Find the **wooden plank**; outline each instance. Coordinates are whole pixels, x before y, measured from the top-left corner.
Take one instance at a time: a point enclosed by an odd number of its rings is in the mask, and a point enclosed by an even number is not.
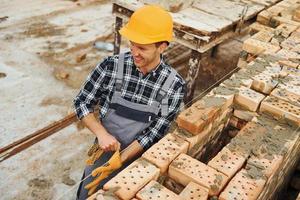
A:
[[[264,5],[267,7],[269,7],[275,4],[280,1],[282,0],[249,0],[247,1],[251,1],[251,2],[259,4]]]
[[[207,0],[202,0],[200,1],[196,1],[192,6],[204,12],[210,13],[210,14],[224,18],[236,23],[241,19],[244,12],[245,12],[244,20],[251,18],[259,12],[265,8],[265,6],[256,4],[249,2],[234,1],[224,0],[213,0],[215,1]]]
[[[219,32],[227,28],[233,24],[233,22],[224,18],[206,13],[196,8],[188,8],[176,13],[171,13],[172,16],[174,21],[174,27],[178,27],[177,28],[186,30],[187,27],[189,29],[191,33],[198,34],[210,35],[214,32]]]

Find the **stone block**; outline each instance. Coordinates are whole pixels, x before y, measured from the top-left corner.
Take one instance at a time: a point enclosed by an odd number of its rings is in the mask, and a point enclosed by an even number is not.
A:
[[[153,180],[152,180],[143,188],[137,193],[136,197],[140,200],[180,200],[185,200],[173,192],[157,182]]]
[[[179,195],[181,197],[185,200],[206,200],[208,199],[208,195],[209,191],[208,189],[196,183],[192,182],[190,182]]]
[[[170,163],[181,153],[186,153],[188,149],[189,143],[185,141],[181,138],[174,134],[169,133],[164,137],[157,143],[155,144],[142,155],[143,159],[144,158],[153,164],[157,166],[162,174],[166,172]]]
[[[260,103],[265,97],[264,95],[259,93],[255,91],[245,87],[241,87],[238,94],[235,95],[234,102],[235,103],[241,106],[250,111],[256,111],[260,104]]]
[[[236,174],[226,187],[224,191],[220,194],[219,199],[222,200],[231,200],[236,199],[240,200],[243,199],[252,200],[256,200],[260,193],[262,191],[266,181],[262,179],[254,179],[249,176],[246,170],[242,169],[241,171]]]
[[[228,148],[224,147],[213,159],[208,162],[208,166],[209,166],[224,174],[231,179],[236,173],[238,171],[241,169],[246,160],[247,159],[243,156],[238,154],[238,153],[230,151]]]
[[[192,181],[204,187],[209,189],[209,195],[211,196],[218,195],[228,181],[228,177],[212,168],[197,160],[185,154],[181,154],[170,164],[168,173],[169,177],[185,186]]]
[[[160,174],[160,170],[154,165],[142,158],[140,158],[132,163],[118,174],[105,184],[103,188],[104,190],[108,190],[119,187],[119,189],[114,193],[120,198],[126,200],[128,200],[134,197],[138,191],[142,188],[149,182],[152,180],[156,180]]]
[[[300,107],[298,107],[289,103],[289,102],[284,101],[272,96],[269,96],[261,103],[260,112],[266,113],[271,115],[275,118],[280,119],[285,119],[296,125],[300,126]]]

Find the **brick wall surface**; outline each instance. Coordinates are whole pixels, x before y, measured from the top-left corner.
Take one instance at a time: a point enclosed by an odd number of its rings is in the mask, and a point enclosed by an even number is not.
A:
[[[255,23],[250,26],[251,37],[245,41],[243,47],[238,64],[239,70],[204,97],[193,104],[178,115],[176,121],[176,128],[148,150],[136,161],[121,172],[104,186],[104,192],[115,189],[116,199],[196,199],[200,200],[212,197],[224,200],[277,199],[276,194],[298,162],[300,154],[300,133],[298,129],[300,125],[300,8],[300,0],[283,0],[259,14]],[[217,143],[227,126],[235,127],[236,131],[229,143],[207,162],[202,162],[196,159],[205,154],[208,146]],[[173,189],[170,183],[167,188],[162,179],[167,175],[174,185]],[[175,183],[179,186],[175,190]],[[93,197],[89,199],[97,199]]]

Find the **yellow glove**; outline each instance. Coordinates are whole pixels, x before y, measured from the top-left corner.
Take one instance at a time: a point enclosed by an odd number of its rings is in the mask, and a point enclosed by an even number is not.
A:
[[[86,160],[86,164],[89,165],[93,165],[97,159],[99,159],[103,153],[103,150],[100,148],[98,143],[96,143],[92,145],[88,152],[88,154],[89,158]]]
[[[108,177],[111,173],[112,172],[107,171],[106,172],[102,172],[99,176],[92,181],[92,182],[85,186],[85,189],[89,190],[88,193],[89,196],[93,194],[97,188],[98,184],[104,179]]]
[[[88,195],[90,195],[94,193],[98,185],[101,181],[109,176],[114,170],[119,169],[122,165],[120,154],[119,150],[117,150],[112,156],[108,162],[104,165],[97,168],[93,170],[92,175],[93,177],[97,176],[92,182],[85,186],[86,187],[84,188],[89,190]]]

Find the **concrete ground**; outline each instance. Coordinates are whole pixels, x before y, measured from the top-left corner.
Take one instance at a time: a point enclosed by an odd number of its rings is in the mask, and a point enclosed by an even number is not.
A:
[[[31,0],[25,2],[21,0],[6,0],[1,2],[0,13],[0,68],[0,108],[1,112],[0,121],[0,148],[14,141],[34,132],[53,122],[62,118],[72,111],[72,100],[77,93],[80,86],[90,70],[105,56],[112,53],[105,51],[99,51],[93,48],[93,43],[100,39],[104,41],[111,38],[114,19],[111,13],[112,4],[108,1],[89,1]],[[84,164],[85,154],[94,137],[85,129],[79,130],[75,124],[62,130],[48,138],[0,164],[0,189],[1,199],[73,199],[78,182],[81,177]]]
[[[106,42],[112,42],[112,36],[114,17],[111,13],[111,1],[91,0],[29,0],[25,3],[21,0],[5,0],[1,2],[0,13],[0,90],[1,95],[0,100],[0,148],[38,130],[51,123],[62,118],[72,111],[72,100],[77,93],[81,85],[90,71],[102,58],[113,53],[105,50],[100,51],[93,48],[93,43],[98,40]],[[50,137],[9,159],[0,163],[0,189],[1,199],[73,199],[81,177],[87,150],[94,137],[87,129],[82,129],[73,124]],[[201,65],[203,69],[197,81],[197,87],[196,96],[230,71],[235,68],[242,43],[235,40],[230,40],[221,46],[215,58],[211,59],[207,53]],[[178,67],[183,77],[186,73],[186,64]]]

